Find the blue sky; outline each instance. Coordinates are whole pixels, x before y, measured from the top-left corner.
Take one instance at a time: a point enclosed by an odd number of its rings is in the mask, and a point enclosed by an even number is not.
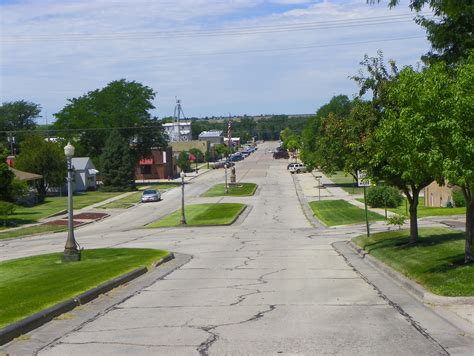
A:
[[[406,0],[396,8],[388,9],[385,3],[374,6],[367,5],[365,0],[139,0],[132,1],[113,0],[0,0],[1,31],[0,64],[0,98],[1,102],[23,99],[39,103],[43,108],[43,116],[51,122],[58,111],[72,98],[101,87],[116,79],[135,80],[151,87],[157,92],[155,113],[159,118],[173,113],[175,96],[181,98],[186,116],[205,116],[235,114],[313,113],[334,95],[342,93],[352,96],[358,89],[348,77],[357,73],[364,54],[375,55],[378,49],[382,49],[387,59],[395,59],[399,65],[416,65],[421,55],[430,49],[424,30],[414,23]]]

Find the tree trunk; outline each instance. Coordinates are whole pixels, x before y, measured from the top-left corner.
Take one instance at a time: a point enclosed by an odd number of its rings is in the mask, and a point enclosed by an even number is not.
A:
[[[412,186],[411,195],[407,188],[405,192],[409,203],[410,223],[410,243],[414,243],[418,242],[418,234],[417,213],[417,209],[419,201],[419,194],[420,190],[413,187]]]
[[[463,187],[463,192],[466,203],[466,230],[465,235],[466,233],[465,248],[465,257],[464,262],[467,263],[474,262],[474,257],[472,253],[473,240],[474,232],[474,203],[473,194],[472,190],[467,189]]]

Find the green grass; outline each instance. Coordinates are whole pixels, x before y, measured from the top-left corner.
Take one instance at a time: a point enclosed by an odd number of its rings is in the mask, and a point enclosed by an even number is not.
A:
[[[239,183],[233,186],[229,186],[227,195],[225,192],[225,184],[217,184],[212,187],[201,196],[205,197],[230,196],[252,196],[255,192],[257,188],[257,184],[251,183]]]
[[[185,215],[188,226],[219,225],[227,225],[232,223],[244,209],[246,207],[244,204],[232,203],[221,203],[217,204],[198,204],[185,206]],[[180,221],[181,211],[178,210],[167,216],[146,226],[152,228],[181,226]]]
[[[464,207],[451,208],[439,207],[425,207],[423,197],[419,201],[417,212],[418,218],[433,216],[461,215],[466,215],[466,208]],[[409,216],[409,212],[406,211],[405,202],[397,208],[388,208],[389,211],[402,215]]]
[[[33,314],[46,308],[75,296],[109,280],[142,266],[148,266],[169,253],[161,250],[143,249],[97,249],[93,250],[83,250],[82,261],[69,263],[61,263],[61,253],[42,255],[0,262],[0,306],[0,327],[4,326]]]
[[[10,238],[22,237],[27,236],[45,233],[61,232],[67,230],[67,226],[47,225],[42,224],[40,225],[30,226],[12,230],[9,230],[4,232],[0,232],[0,240]]]
[[[46,197],[45,202],[31,207],[17,206],[14,214],[7,219],[9,225],[18,225],[34,223],[41,219],[58,213],[67,209],[67,196],[62,197]],[[120,192],[105,192],[96,191],[92,192],[87,192],[75,195],[73,196],[74,209],[80,209],[99,202],[121,194]]]
[[[325,200],[321,201],[314,201],[309,203],[310,206],[315,216],[324,223],[329,226],[352,224],[365,222],[365,210],[357,207],[343,200]],[[369,211],[368,213],[369,221],[380,220],[384,220],[383,216]]]
[[[343,172],[339,171],[334,174],[330,176],[328,176],[329,179],[333,181],[336,186],[341,188],[345,191],[350,194],[363,194],[364,190],[364,188],[362,187],[358,187],[352,176],[346,174]]]
[[[392,231],[374,234],[369,239],[366,235],[353,238],[354,242],[375,257],[411,279],[419,283],[434,294],[446,296],[474,296],[474,264],[463,265],[464,253],[464,234],[445,228],[423,228],[419,230],[421,239],[419,243],[412,245],[407,244],[409,240],[409,232],[405,230]]]
[[[140,202],[141,197],[143,193],[143,190],[148,189],[157,189],[162,193],[166,191],[174,188],[179,185],[173,184],[169,184],[164,184],[148,186],[144,186],[138,187],[139,191],[122,198],[103,205],[98,206],[98,208],[105,209],[126,209],[131,207]]]

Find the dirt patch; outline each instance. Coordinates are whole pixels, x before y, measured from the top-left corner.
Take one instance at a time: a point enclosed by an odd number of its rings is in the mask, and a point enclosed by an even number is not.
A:
[[[85,212],[87,213],[83,213],[75,215],[74,216],[75,220],[76,219],[97,220],[105,218],[109,216],[109,214],[103,213],[95,213]]]

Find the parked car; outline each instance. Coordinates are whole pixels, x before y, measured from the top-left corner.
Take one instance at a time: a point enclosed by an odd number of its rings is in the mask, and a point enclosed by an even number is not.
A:
[[[236,154],[232,155],[229,159],[230,161],[235,162],[243,160],[245,158],[241,155],[234,155]]]
[[[148,189],[144,191],[142,195],[141,200],[142,203],[149,202],[153,202],[160,201],[161,199],[161,194],[158,190],[152,189]]]
[[[246,158],[251,154],[248,152],[244,152],[246,151],[242,152],[242,156],[245,158]]]
[[[289,163],[287,166],[287,170],[291,169],[289,168],[295,165],[297,163],[292,162],[294,163]]]
[[[273,158],[276,159],[280,159],[282,158],[287,159],[289,158],[289,154],[288,153],[286,150],[281,150],[274,153],[273,154]]]
[[[307,170],[305,166],[301,163],[294,163],[293,165],[288,168],[288,170],[292,173],[297,173],[306,172]]]

